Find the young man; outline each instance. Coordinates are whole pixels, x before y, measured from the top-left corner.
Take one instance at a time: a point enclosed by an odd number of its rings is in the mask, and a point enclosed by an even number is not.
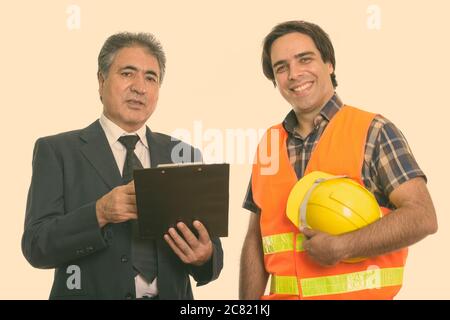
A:
[[[252,212],[241,256],[240,299],[258,299],[263,296],[269,275],[271,279],[270,295],[262,297],[269,299],[392,299],[400,289],[407,251],[406,247],[437,231],[437,222],[434,208],[426,186],[426,179],[416,162],[403,135],[391,122],[384,117],[344,105],[335,92],[336,85],[334,49],[327,34],[317,25],[302,21],[291,21],[276,25],[264,40],[262,62],[264,74],[279,90],[281,94],[293,107],[282,123],[268,130],[258,149],[258,155],[265,150],[270,150],[278,167],[270,172],[264,172],[264,164],[258,156],[253,169],[244,207]],[[321,171],[336,175],[346,175],[363,185],[374,194],[380,206],[392,209],[391,213],[376,222],[356,231],[336,236],[302,227],[300,231],[286,216],[286,202],[293,185],[305,175],[313,171]],[[370,257],[360,263],[345,263],[341,262],[356,257]]]

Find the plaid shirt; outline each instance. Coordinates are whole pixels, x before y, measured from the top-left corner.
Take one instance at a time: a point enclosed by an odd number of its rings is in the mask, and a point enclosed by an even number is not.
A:
[[[397,129],[393,123],[378,114],[369,127],[365,150],[365,157],[362,170],[362,177],[366,188],[374,194],[379,204],[384,207],[395,208],[393,204],[389,202],[389,195],[396,187],[413,178],[420,177],[426,178],[416,162],[405,138],[398,128]],[[283,122],[283,126],[288,133],[287,148],[290,161],[299,180],[303,176],[309,160],[314,149],[326,127],[332,118],[340,109],[343,105],[336,93],[324,106],[314,122],[314,128],[308,136],[303,138],[296,131],[298,122],[294,111],[289,112]],[[243,207],[258,214],[260,210],[252,199],[251,177]]]

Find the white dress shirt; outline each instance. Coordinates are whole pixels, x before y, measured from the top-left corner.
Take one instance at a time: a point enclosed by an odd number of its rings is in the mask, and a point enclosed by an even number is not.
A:
[[[102,113],[100,120],[100,124],[103,129],[115,159],[116,163],[121,175],[122,173],[126,157],[126,149],[118,139],[122,136],[127,135],[137,135],[140,139],[137,143],[134,152],[144,168],[148,168],[151,166],[149,149],[146,136],[146,127],[145,125],[135,132],[128,133],[109,119]],[[140,274],[135,277],[136,295],[137,298],[141,298],[144,296],[154,296],[158,294],[157,283],[156,277],[152,283],[148,283]]]

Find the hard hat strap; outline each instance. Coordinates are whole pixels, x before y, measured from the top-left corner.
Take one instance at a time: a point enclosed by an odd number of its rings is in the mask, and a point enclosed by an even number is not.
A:
[[[345,175],[341,175],[339,176],[335,176],[327,178],[319,178],[315,180],[313,184],[307,192],[304,197],[299,208],[299,221],[302,223],[299,223],[299,228],[302,226],[309,227],[306,222],[307,204],[308,206],[309,198],[311,197],[312,193],[318,186],[320,184],[327,181],[344,178],[348,178],[349,177]]]

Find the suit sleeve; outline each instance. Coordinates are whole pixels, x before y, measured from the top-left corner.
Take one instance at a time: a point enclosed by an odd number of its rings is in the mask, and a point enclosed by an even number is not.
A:
[[[49,141],[41,138],[37,140],[33,151],[32,178],[27,201],[24,232],[22,238],[22,250],[25,257],[32,266],[39,268],[54,268],[91,254],[106,247],[96,216],[95,201],[84,205],[70,212],[66,212],[64,200],[64,173],[63,168],[64,164],[61,158],[56,154]]]
[[[197,283],[197,286],[201,286],[206,284],[218,278],[223,267],[223,251],[220,240],[219,238],[212,238],[213,248],[213,253],[211,258],[208,262],[203,265],[198,267],[196,266],[189,266],[189,272],[194,279]]]

